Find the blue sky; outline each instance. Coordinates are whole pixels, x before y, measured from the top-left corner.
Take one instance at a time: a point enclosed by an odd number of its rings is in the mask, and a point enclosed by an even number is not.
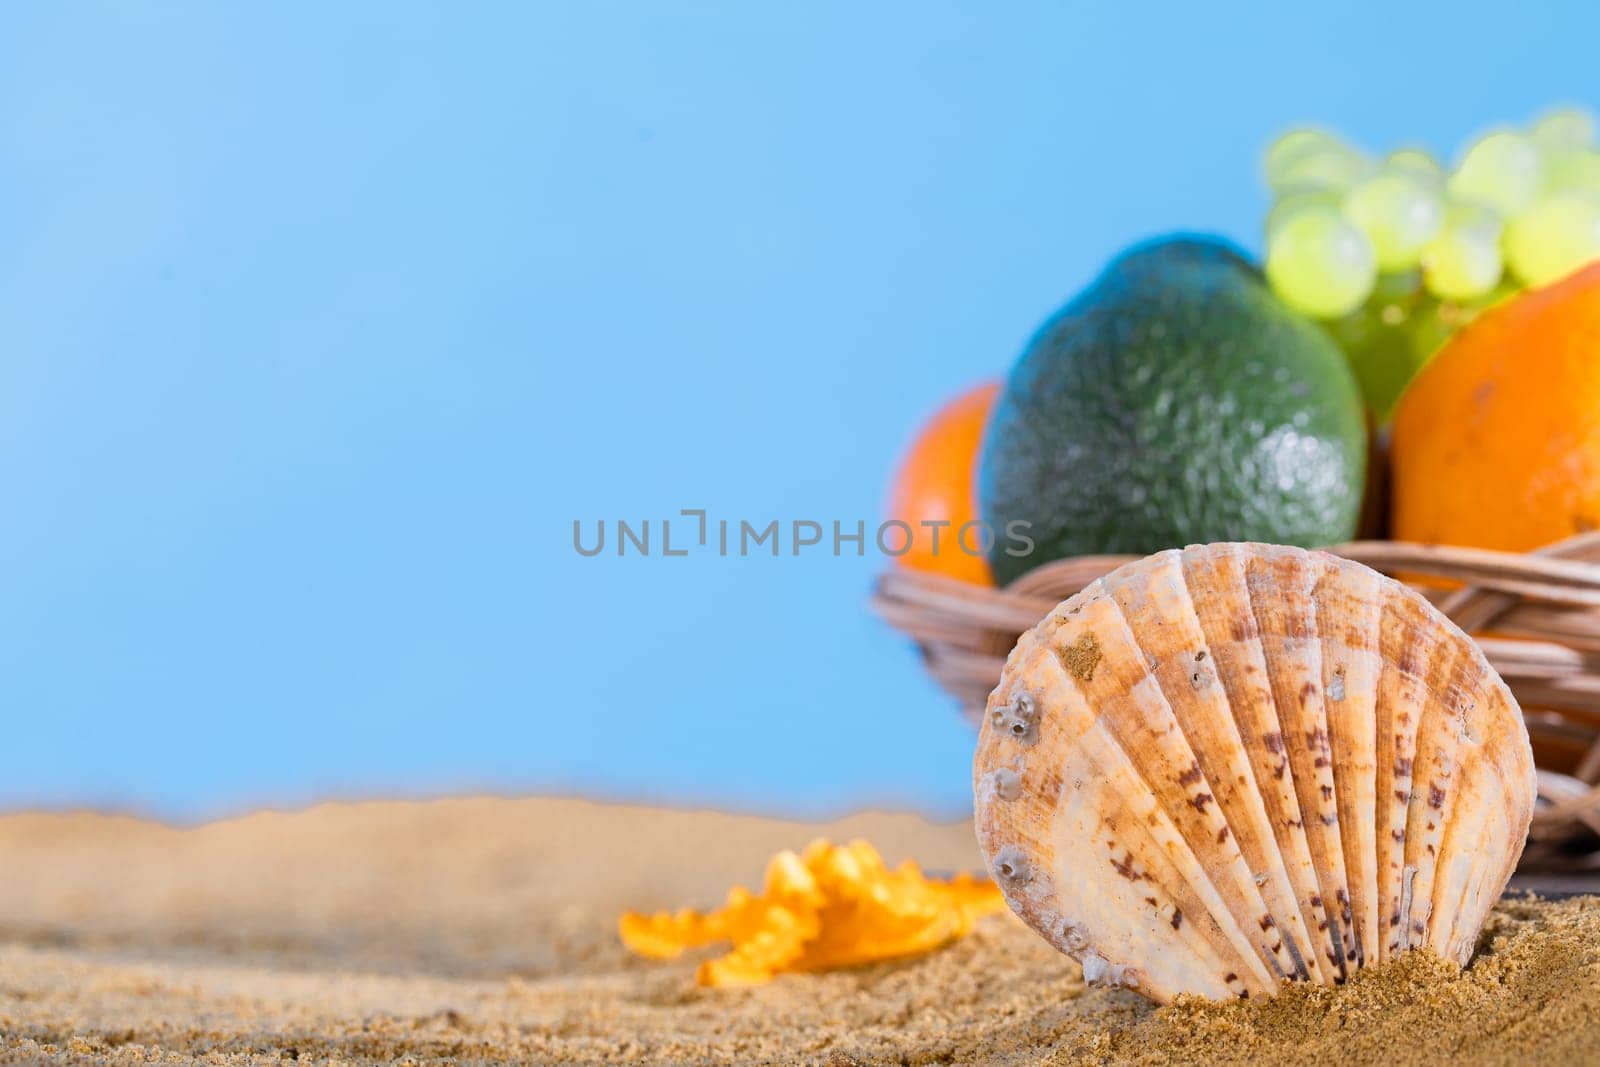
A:
[[[1547,5],[1536,17],[1466,5],[951,5],[382,4],[10,4],[0,14],[0,681],[0,806],[114,805],[183,819],[326,797],[475,790],[554,791],[816,813],[872,802],[963,811],[972,737],[901,639],[864,611],[874,558],[580,558],[571,547],[572,520],[658,519],[695,506],[729,518],[876,520],[895,457],[922,418],[952,392],[1003,372],[1033,328],[1127,242],[1173,228],[1219,231],[1253,248],[1265,200],[1254,168],[1261,145],[1285,124],[1315,118],[1380,149],[1411,141],[1445,151],[1479,128],[1591,94],[1596,17],[1582,5]]]

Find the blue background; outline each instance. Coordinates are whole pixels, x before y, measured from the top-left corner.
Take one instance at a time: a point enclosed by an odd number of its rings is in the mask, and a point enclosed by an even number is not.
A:
[[[1593,6],[1474,13],[1468,5],[971,5],[369,4],[4,5],[0,23],[0,805],[119,805],[181,818],[324,797],[475,789],[556,791],[821,813],[869,802],[964,810],[972,737],[903,641],[863,609],[877,558],[578,558],[572,520],[659,519],[690,506],[735,519],[877,519],[893,461],[921,419],[950,394],[1004,370],[1032,329],[1126,242],[1174,227],[1216,230],[1253,247],[1265,202],[1255,168],[1260,147],[1286,123],[1315,118],[1380,149],[1412,141],[1446,152],[1478,129],[1593,90]]]

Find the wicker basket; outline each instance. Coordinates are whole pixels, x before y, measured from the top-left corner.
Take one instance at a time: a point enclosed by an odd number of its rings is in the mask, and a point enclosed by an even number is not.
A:
[[[1538,762],[1540,801],[1521,869],[1545,871],[1600,870],[1600,532],[1583,534],[1530,554],[1382,541],[1352,542],[1328,550],[1390,574],[1400,573],[1475,638],[1521,703]],[[1091,556],[1055,561],[1029,572],[1002,590],[894,567],[879,577],[872,600],[875,610],[915,641],[932,676],[959,701],[967,718],[976,725],[1016,638],[1064,599],[1133,556]]]

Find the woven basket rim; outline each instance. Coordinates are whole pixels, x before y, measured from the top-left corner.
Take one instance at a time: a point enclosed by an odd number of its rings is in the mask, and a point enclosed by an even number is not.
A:
[[[1402,577],[1473,638],[1518,699],[1536,750],[1540,796],[1521,869],[1545,871],[1600,870],[1600,532],[1594,530],[1528,553],[1398,541],[1364,540],[1329,546],[1324,551]],[[969,720],[976,723],[1016,637],[1074,593],[1120,565],[1143,557],[1105,554],[1074,557],[1042,564],[1003,587],[986,586],[894,565],[879,574],[869,603],[888,623],[914,641],[931,676],[960,703]]]

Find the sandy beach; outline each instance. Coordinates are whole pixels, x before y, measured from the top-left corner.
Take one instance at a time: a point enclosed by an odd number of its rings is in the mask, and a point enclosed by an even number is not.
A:
[[[818,836],[870,839],[892,863],[910,855],[931,871],[976,867],[978,860],[967,824],[937,825],[907,814],[865,813],[824,825],[716,813],[666,810],[546,798],[467,798],[432,801],[325,805],[291,813],[261,813],[184,829],[112,815],[31,813],[0,817],[0,1062],[462,1063],[508,1061],[543,1063],[1183,1063],[1312,1056],[1322,1062],[1600,1062],[1600,900],[1504,904],[1490,921],[1479,960],[1463,975],[1425,956],[1376,971],[1337,991],[1300,990],[1268,1002],[1153,1008],[1131,993],[1084,989],[1078,969],[1006,914],[984,920],[972,937],[929,957],[830,974],[784,976],[767,987],[727,990],[696,988],[691,975],[703,952],[664,964],[631,958],[614,935],[620,910],[714,905],[732,882],[757,883],[768,855]]]

